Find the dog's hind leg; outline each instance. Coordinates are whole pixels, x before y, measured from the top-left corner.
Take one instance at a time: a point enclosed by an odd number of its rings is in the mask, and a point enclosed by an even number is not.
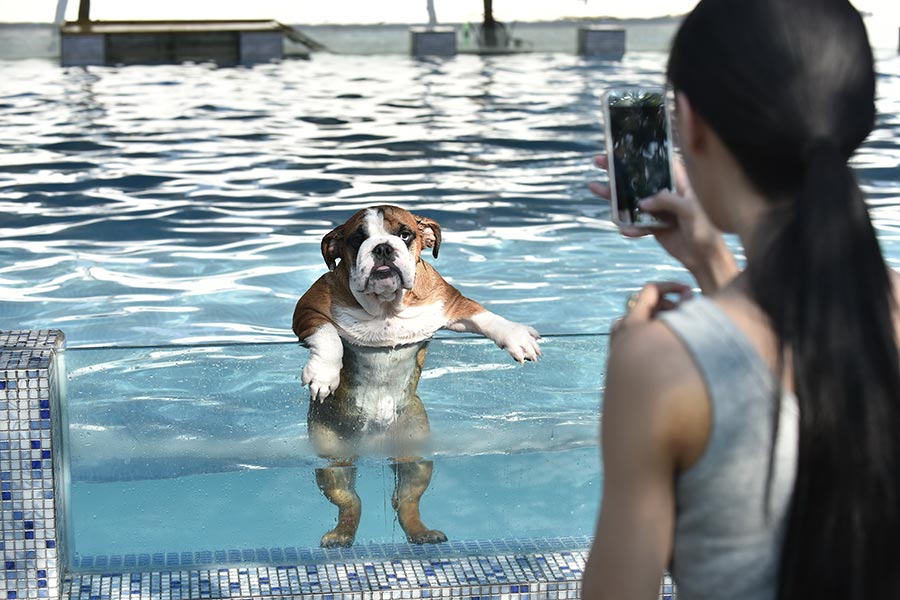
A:
[[[316,480],[319,488],[328,500],[338,507],[338,519],[337,526],[323,536],[320,543],[322,547],[348,547],[353,544],[361,516],[361,501],[355,490],[356,466],[330,466],[316,469]]]
[[[392,504],[397,513],[399,522],[407,536],[409,542],[418,544],[447,542],[446,534],[438,530],[428,529],[421,520],[419,508],[419,502],[430,482],[433,469],[433,462],[418,459],[406,460],[400,459],[392,465],[396,478],[396,485],[392,500]]]

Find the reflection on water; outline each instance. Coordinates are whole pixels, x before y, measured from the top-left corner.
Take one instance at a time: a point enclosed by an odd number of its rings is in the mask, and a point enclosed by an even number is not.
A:
[[[396,203],[439,220],[445,229],[445,244],[437,267],[466,294],[499,306],[506,318],[534,324],[544,333],[604,332],[621,307],[621,296],[647,279],[685,275],[651,242],[621,240],[608,221],[608,208],[587,193],[591,156],[602,148],[598,95],[609,85],[660,83],[663,54],[633,54],[620,64],[593,63],[567,54],[483,58],[465,56],[437,63],[392,56],[316,56],[316,60],[236,69],[191,66],[65,69],[40,61],[6,62],[0,105],[5,119],[0,139],[0,308],[4,327],[65,329],[71,346],[288,340],[292,302],[325,269],[318,252],[320,237],[358,208],[373,203]],[[896,255],[900,109],[900,61],[894,56],[879,61],[879,128],[856,161],[890,254]]]
[[[321,236],[356,210],[372,203],[397,203],[441,222],[446,238],[437,267],[466,294],[497,306],[511,320],[531,323],[544,333],[605,332],[620,309],[623,295],[646,280],[685,274],[650,241],[621,240],[609,222],[608,208],[589,194],[585,184],[593,175],[590,157],[603,148],[598,97],[608,85],[661,83],[664,55],[633,54],[620,64],[594,63],[569,55],[531,55],[485,58],[466,56],[434,63],[393,56],[317,56],[315,60],[236,69],[218,69],[202,65],[69,69],[38,61],[6,62],[0,104],[5,121],[0,137],[0,307],[4,327],[63,328],[72,346],[290,340],[289,318],[295,300],[325,268],[318,251]],[[879,127],[856,161],[889,252],[900,258],[896,235],[900,173],[900,59],[892,54],[879,61]]]
[[[609,222],[608,208],[589,194],[585,184],[593,175],[590,157],[602,148],[599,94],[610,85],[661,83],[663,54],[633,54],[620,64],[593,63],[570,55],[537,55],[428,61],[392,56],[316,56],[316,60],[234,69],[193,66],[63,69],[41,61],[6,62],[0,103],[5,121],[0,137],[0,305],[4,327],[65,329],[71,346],[290,340],[289,319],[295,300],[325,268],[318,251],[321,236],[356,210],[372,203],[397,203],[440,221],[446,236],[437,268],[466,294],[484,301],[512,320],[534,324],[543,333],[604,332],[620,309],[623,295],[647,279],[685,274],[650,241],[621,240]],[[896,253],[900,109],[900,63],[893,57],[879,61],[879,128],[857,162],[890,252]]]
[[[571,114],[570,107],[592,97],[579,65],[568,58],[543,57],[519,64],[472,60],[432,63],[385,57],[321,57],[318,61],[229,70],[202,67],[66,70],[34,63],[13,63],[12,82],[7,86],[3,209],[11,215],[0,228],[8,266],[0,271],[0,293],[5,315],[19,326],[64,327],[72,345],[291,339],[287,326],[294,299],[325,269],[317,250],[322,235],[356,209],[377,201],[413,206],[438,218],[449,233],[441,270],[462,285],[490,290],[532,278],[528,256],[546,256],[559,232],[573,227],[572,212],[603,228],[602,209],[584,195],[585,158],[599,145],[597,116]],[[560,293],[556,284],[552,290],[499,292],[485,297],[513,303],[544,302]],[[547,80],[534,89],[531,69]]]

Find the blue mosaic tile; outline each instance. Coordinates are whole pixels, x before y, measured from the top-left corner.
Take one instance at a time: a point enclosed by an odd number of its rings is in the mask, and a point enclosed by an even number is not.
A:
[[[0,509],[0,552],[5,569],[3,579],[5,583],[0,593],[13,600],[57,597],[59,592],[59,560],[57,544],[58,521],[55,507],[52,422],[59,406],[55,352],[64,346],[64,336],[59,331],[2,331],[0,335],[0,424],[0,487],[2,491]]]

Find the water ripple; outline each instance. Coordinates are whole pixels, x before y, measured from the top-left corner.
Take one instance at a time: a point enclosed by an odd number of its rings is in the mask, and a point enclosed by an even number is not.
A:
[[[72,346],[291,340],[290,319],[295,299],[326,269],[318,247],[322,236],[354,211],[374,203],[394,203],[439,220],[445,240],[435,267],[461,290],[512,319],[533,323],[544,333],[604,332],[621,308],[623,296],[646,280],[663,276],[686,280],[685,272],[649,240],[623,240],[609,221],[609,209],[586,190],[586,182],[600,176],[591,168],[591,156],[603,149],[598,97],[607,86],[661,83],[664,55],[632,53],[622,64],[600,64],[569,55],[530,55],[423,62],[396,56],[323,56],[248,69],[217,69],[207,65],[64,69],[46,61],[5,62],[0,104],[5,117],[0,144],[0,325],[6,328],[63,328]],[[892,264],[900,259],[900,58],[879,58],[877,129],[854,161],[873,208],[875,223]]]

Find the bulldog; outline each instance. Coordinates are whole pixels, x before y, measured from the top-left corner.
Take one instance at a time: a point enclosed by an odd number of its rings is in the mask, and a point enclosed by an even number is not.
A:
[[[326,498],[338,508],[337,526],[321,538],[322,547],[352,546],[361,517],[361,501],[355,490],[355,458],[370,452],[391,457],[396,480],[391,502],[409,542],[419,544],[445,542],[446,534],[423,525],[418,504],[432,477],[432,463],[418,457],[430,431],[426,410],[416,391],[430,338],[440,329],[478,333],[494,341],[518,362],[537,361],[541,354],[538,331],[494,314],[447,283],[421,255],[428,248],[436,259],[441,245],[441,226],[432,219],[418,216],[396,206],[381,205],[361,210],[323,237],[320,248],[329,272],[320,277],[297,302],[293,316],[293,331],[310,352],[302,373],[302,383],[309,386],[308,433],[319,456],[329,459],[329,466],[315,470],[317,483]]]

